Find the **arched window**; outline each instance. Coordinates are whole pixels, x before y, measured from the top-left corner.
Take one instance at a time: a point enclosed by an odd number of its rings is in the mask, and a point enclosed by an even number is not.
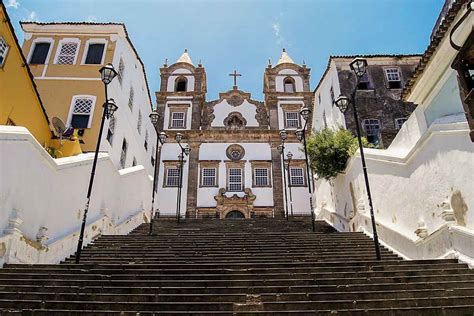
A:
[[[294,79],[290,77],[286,77],[284,80],[284,92],[292,93],[295,92],[295,84]]]
[[[187,90],[187,81],[185,77],[180,77],[176,79],[175,88],[175,92],[186,92]]]

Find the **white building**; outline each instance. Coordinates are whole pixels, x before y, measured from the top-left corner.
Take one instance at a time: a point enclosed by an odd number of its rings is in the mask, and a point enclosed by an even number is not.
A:
[[[294,156],[290,166],[294,214],[310,215],[306,172],[303,154],[293,132],[303,124],[298,111],[304,106],[312,107],[312,93],[309,88],[309,69],[294,63],[284,50],[276,66],[269,65],[264,74],[264,84],[265,102],[253,100],[250,94],[238,89],[237,85],[227,92],[220,93],[218,100],[206,101],[206,73],[202,65],[194,66],[186,50],[175,64],[161,68],[161,87],[157,94],[157,108],[161,116],[160,126],[168,135],[168,141],[161,149],[158,185],[158,208],[162,215],[175,215],[177,211],[177,197],[179,181],[179,156],[181,149],[174,139],[177,132],[184,134],[183,146],[191,146],[191,153],[185,160],[180,215],[191,217],[229,217],[284,216],[285,211],[282,163],[277,147],[280,143],[279,130],[288,129],[289,137],[285,152],[291,151]]]

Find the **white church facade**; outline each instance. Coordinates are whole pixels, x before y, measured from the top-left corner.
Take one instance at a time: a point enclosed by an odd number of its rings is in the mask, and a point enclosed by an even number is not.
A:
[[[305,106],[312,109],[313,95],[309,86],[309,68],[295,64],[284,50],[276,66],[268,65],[264,73],[264,101],[253,100],[250,94],[238,89],[235,76],[233,89],[219,94],[218,100],[206,101],[206,72],[202,65],[194,66],[186,50],[176,63],[161,67],[161,87],[157,93],[157,110],[160,115],[159,129],[169,136],[160,149],[157,185],[157,208],[160,215],[173,216],[178,213],[182,216],[194,218],[208,217],[221,218],[283,217],[286,213],[295,215],[310,215],[310,210],[307,173],[302,146],[293,133],[305,124],[298,111]],[[281,143],[280,130],[286,130],[289,136],[285,143],[284,158],[290,151],[293,155],[288,171],[284,167],[278,147]],[[189,156],[184,156],[181,193],[179,193],[180,173],[180,159],[181,148],[175,139],[178,133],[183,136],[181,146],[189,146],[191,150]],[[291,188],[292,200],[288,200]],[[180,207],[177,201],[181,194]],[[307,122],[310,131],[311,122]]]

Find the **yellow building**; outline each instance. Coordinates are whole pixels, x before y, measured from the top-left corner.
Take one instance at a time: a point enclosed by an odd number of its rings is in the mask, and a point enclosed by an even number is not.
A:
[[[32,75],[20,48],[12,26],[3,3],[0,3],[0,12],[0,125],[16,125],[26,127],[43,146],[49,144],[52,137],[52,133],[49,124],[49,120],[35,85]]]
[[[119,74],[108,86],[108,97],[114,99],[119,108],[111,119],[106,120],[100,151],[108,152],[116,167],[123,168],[142,164],[151,174],[153,169],[151,159],[155,142],[155,130],[148,118],[152,110],[152,106],[144,66],[131,42],[124,24],[118,23],[62,22],[55,23],[21,22],[25,40],[22,48],[47,111],[50,117],[58,117],[68,126],[74,127],[78,131],[82,152],[93,152],[96,147],[105,98],[104,85],[100,77],[99,69],[108,63],[112,63]]]

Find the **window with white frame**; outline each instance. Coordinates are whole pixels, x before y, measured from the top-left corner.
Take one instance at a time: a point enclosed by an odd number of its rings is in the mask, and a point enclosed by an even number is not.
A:
[[[363,122],[363,127],[366,134],[367,141],[370,143],[377,145],[380,143],[380,121],[377,119],[365,119]]]
[[[85,96],[73,96],[72,112],[71,110],[69,125],[74,128],[79,129],[90,128],[92,121],[92,113],[95,101],[95,97],[89,96],[91,97]]]
[[[242,191],[243,187],[243,169],[241,168],[229,168],[228,171],[228,184],[227,191],[234,192],[238,191]]]
[[[171,115],[170,120],[171,118],[170,127],[173,128],[185,128],[185,112],[177,111],[173,111],[172,113],[171,111]]]
[[[148,148],[148,139],[149,133],[148,135],[148,130],[146,130],[145,133],[145,137],[144,146],[147,151]]]
[[[0,38],[0,68],[3,67],[3,66],[5,62],[6,56],[8,52],[9,47],[6,42],[4,38],[1,35]]]
[[[214,187],[216,186],[217,170],[216,168],[205,167],[201,169],[201,186],[204,187]]]
[[[385,71],[385,73],[388,84],[389,89],[400,89],[402,88],[400,72],[399,68],[386,68]]]
[[[300,127],[300,123],[299,112],[295,111],[286,111],[284,112],[285,124],[285,128],[298,128]]]
[[[176,166],[170,166],[166,168],[165,177],[165,186],[168,187],[177,187],[179,186],[180,178],[180,168]]]
[[[34,45],[29,62],[31,64],[45,64],[47,60],[51,44],[50,42],[35,42]]]
[[[139,134],[141,134],[142,119],[142,115],[140,109],[138,113],[137,125],[137,129]]]
[[[254,186],[257,187],[264,187],[269,186],[269,169],[267,168],[256,167],[258,168],[254,168]]]
[[[301,167],[290,167],[290,185],[293,186],[305,186],[304,169]]]
[[[109,124],[107,133],[107,137],[106,137],[110,145],[112,145],[113,139],[114,133],[115,135],[116,121],[115,114],[113,114],[109,119]]]
[[[104,53],[105,45],[104,43],[89,43],[87,47],[87,52],[85,57],[84,64],[102,64],[103,57]]]
[[[407,118],[397,118],[393,121],[395,122],[395,127],[396,129],[400,129],[402,126],[407,120]]]
[[[131,111],[132,109],[133,111],[134,95],[134,90],[132,86],[130,89],[129,96],[128,105]]]
[[[61,42],[57,56],[56,60],[56,64],[74,64],[75,62],[76,57],[79,45],[79,43],[75,41],[66,42],[65,40],[65,42]]]
[[[118,81],[119,79],[120,84],[122,84],[124,75],[125,67],[124,63],[122,58],[120,58],[119,65],[117,73]]]
[[[122,144],[121,154],[120,159],[120,165],[122,169],[125,168],[126,163],[126,159],[128,146],[126,139],[124,137]]]

